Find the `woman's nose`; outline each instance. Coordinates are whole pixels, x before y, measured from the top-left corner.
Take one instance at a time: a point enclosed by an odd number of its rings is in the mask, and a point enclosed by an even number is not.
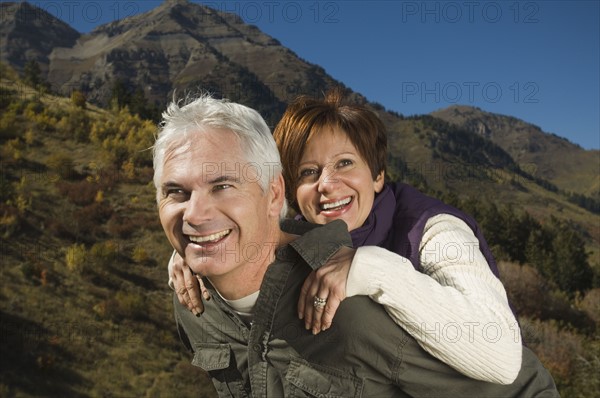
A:
[[[325,167],[322,171],[319,177],[317,189],[321,193],[330,191],[335,188],[337,181],[338,183],[338,178],[335,173],[335,171]]]

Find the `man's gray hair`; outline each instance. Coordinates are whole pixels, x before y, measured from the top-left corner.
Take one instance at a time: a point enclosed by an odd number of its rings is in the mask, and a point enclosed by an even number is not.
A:
[[[282,167],[279,153],[271,132],[264,120],[255,110],[240,104],[231,102],[226,99],[216,99],[207,94],[202,94],[194,99],[186,99],[184,105],[180,106],[181,101],[172,101],[162,115],[163,119],[157,138],[153,147],[154,181],[157,192],[157,201],[160,200],[161,190],[160,181],[161,181],[166,153],[188,142],[192,134],[200,134],[207,133],[209,129],[211,134],[218,134],[220,130],[229,130],[235,134],[239,142],[246,160],[256,171],[259,185],[265,193],[271,181],[282,173]],[[287,213],[287,204],[285,201],[281,213],[282,219]]]

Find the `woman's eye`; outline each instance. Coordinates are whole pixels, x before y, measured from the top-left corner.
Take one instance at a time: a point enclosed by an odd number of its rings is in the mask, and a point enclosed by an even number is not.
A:
[[[309,169],[304,169],[300,171],[300,179],[305,178],[313,176],[318,175],[319,171],[316,169],[311,168]]]
[[[338,167],[343,167],[348,166],[353,164],[353,161],[349,159],[343,159],[338,162]]]

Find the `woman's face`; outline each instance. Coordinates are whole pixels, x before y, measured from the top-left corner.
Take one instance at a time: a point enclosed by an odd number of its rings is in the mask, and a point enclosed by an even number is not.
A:
[[[384,171],[380,173],[374,182],[368,164],[363,160],[355,146],[351,142],[345,132],[337,128],[333,128],[323,131],[313,137],[306,145],[297,174],[298,182],[296,195],[300,211],[307,220],[314,223],[325,224],[340,218],[346,222],[350,231],[362,226],[370,212],[374,202],[375,193],[382,191],[384,180]]]

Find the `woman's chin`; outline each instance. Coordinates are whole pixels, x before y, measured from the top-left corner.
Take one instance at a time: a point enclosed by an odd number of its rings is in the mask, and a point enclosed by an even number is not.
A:
[[[348,226],[350,232],[354,227],[354,223],[355,225],[354,219],[351,215],[347,213],[343,213],[335,216],[325,217],[320,217],[321,222],[318,223],[322,224],[326,224],[336,220],[343,220]]]

